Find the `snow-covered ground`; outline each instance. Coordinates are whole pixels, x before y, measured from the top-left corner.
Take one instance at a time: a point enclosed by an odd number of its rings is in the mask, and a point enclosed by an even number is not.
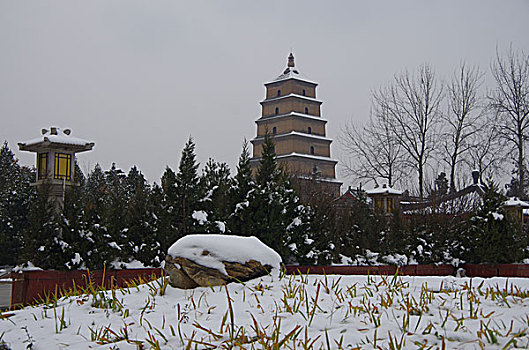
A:
[[[180,349],[190,344],[192,349],[227,348],[232,344],[239,344],[236,348],[302,348],[390,348],[458,348],[529,348],[529,279],[430,277],[333,276],[268,276],[250,281],[244,284],[231,284],[227,287],[199,288],[192,290],[178,290],[168,286],[163,294],[163,279],[128,289],[95,293],[88,295],[63,298],[54,305],[41,305],[3,314],[0,320],[0,342],[12,349],[25,349],[32,343],[31,349],[130,349],[145,348]]]

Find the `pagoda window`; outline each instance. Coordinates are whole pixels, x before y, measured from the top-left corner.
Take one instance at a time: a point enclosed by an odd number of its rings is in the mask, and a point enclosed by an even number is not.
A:
[[[387,212],[390,213],[393,211],[393,199],[391,198],[387,198]]]
[[[310,150],[310,154],[313,155],[314,155],[315,150],[313,145],[312,147],[311,145]]]
[[[54,179],[71,180],[71,162],[72,158],[71,154],[61,153],[55,153],[55,160]]]
[[[277,90],[277,95],[278,97],[281,96],[281,90]]]
[[[305,96],[306,96],[306,91],[304,88],[302,91],[302,95]]]
[[[310,134],[312,133],[312,130],[310,126],[309,126],[307,131],[309,135]]]
[[[306,114],[310,113],[308,111],[308,107],[305,107],[305,114]]]
[[[277,132],[277,127],[273,127],[272,132],[274,134],[278,133]]]
[[[276,115],[279,114],[279,107],[276,107],[275,109],[275,113]]]
[[[40,153],[38,154],[37,165],[38,175],[38,179],[43,179],[47,178],[48,174],[48,153]]]

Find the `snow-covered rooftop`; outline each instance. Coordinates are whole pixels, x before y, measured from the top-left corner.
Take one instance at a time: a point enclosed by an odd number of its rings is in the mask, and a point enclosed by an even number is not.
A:
[[[295,67],[294,58],[293,54],[291,52],[288,58],[288,64],[286,68],[283,72],[283,73],[273,80],[270,82],[264,84],[267,85],[281,81],[287,80],[290,79],[295,79],[306,82],[312,84],[317,85],[317,83],[307,78],[299,73],[299,69]]]
[[[257,123],[268,121],[274,119],[280,118],[295,117],[300,117],[305,119],[309,119],[326,123],[327,121],[328,120],[321,117],[302,113],[296,112],[288,112],[290,113],[281,114],[270,116],[263,116],[256,120],[256,124]]]
[[[78,152],[89,150],[91,150],[94,145],[94,143],[83,139],[71,136],[71,129],[63,129],[56,127],[52,127],[49,129],[42,129],[42,134],[40,137],[36,138],[23,142],[18,143],[20,150],[26,150],[31,151],[35,148],[41,145],[52,144],[57,144],[64,145],[75,146]]]
[[[295,131],[290,131],[292,132],[277,134],[270,134],[271,137],[275,139],[276,138],[286,137],[291,136],[296,136],[314,139],[317,140],[332,142],[332,139],[322,136],[318,135],[299,132]],[[263,140],[265,136],[258,136],[251,141],[254,141],[259,140]]]
[[[290,93],[290,94],[279,96],[268,99],[266,99],[260,102],[261,104],[275,101],[292,97],[301,99],[313,102],[320,103],[320,104],[323,103],[322,101],[314,98],[301,95],[294,93]]]
[[[516,197],[512,197],[505,201],[504,206],[507,207],[514,207],[529,208],[529,203],[523,201]]]
[[[383,187],[380,187],[369,190],[366,191],[366,194],[371,195],[381,194],[385,194],[402,195],[403,191],[397,190],[388,186],[384,185]]]
[[[339,184],[343,184],[343,182],[339,180],[334,178],[321,177],[317,177],[314,179],[318,182],[334,183]],[[297,175],[296,177],[300,179],[311,180],[313,180],[313,177],[308,175]]]
[[[281,155],[277,155],[278,160],[279,159],[291,157],[299,157],[329,162],[338,163],[338,161],[333,159],[329,157],[318,156],[307,154],[302,154],[294,152],[290,153]]]

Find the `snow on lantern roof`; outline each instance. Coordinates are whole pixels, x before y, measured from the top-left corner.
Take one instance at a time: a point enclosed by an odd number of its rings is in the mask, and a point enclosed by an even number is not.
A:
[[[510,198],[504,202],[504,207],[514,207],[529,208],[529,203],[520,200],[520,199],[516,197],[512,197]]]
[[[42,136],[23,142],[18,143],[20,150],[27,151],[38,151],[38,150],[51,145],[59,145],[65,147],[74,149],[77,152],[81,152],[91,150],[95,143],[86,140],[71,136],[71,129],[63,129],[56,127],[52,127],[49,129],[42,129]]]
[[[295,79],[303,81],[311,84],[318,85],[317,83],[312,81],[299,73],[299,70],[295,67],[294,58],[293,54],[291,53],[289,54],[287,68],[283,71],[284,72],[272,81],[264,84],[266,85],[290,79]]]
[[[404,193],[403,192],[387,186],[388,185],[383,185],[382,187],[378,187],[370,190],[367,190],[366,193],[368,195],[389,194],[396,195],[401,195]]]

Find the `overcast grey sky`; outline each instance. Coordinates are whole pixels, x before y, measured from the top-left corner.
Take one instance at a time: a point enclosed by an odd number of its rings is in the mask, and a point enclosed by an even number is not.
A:
[[[278,76],[285,67],[288,53],[292,49],[301,73],[319,83],[318,98],[323,99],[322,114],[328,121],[327,134],[335,140],[342,126],[349,120],[361,122],[368,118],[371,91],[389,82],[394,74],[406,68],[413,70],[422,63],[431,63],[440,78],[448,78],[462,59],[487,71],[498,46],[503,51],[512,44],[515,49],[529,52],[529,1],[461,1],[268,1],[264,2],[248,1],[8,1],[0,0],[0,139],[7,141],[23,164],[33,165],[34,155],[18,151],[17,142],[37,137],[41,128],[50,126],[69,127],[75,136],[96,142],[95,150],[79,155],[80,165],[85,172],[98,163],[106,170],[113,161],[126,172],[134,164],[152,181],[158,181],[166,165],[177,169],[181,151],[189,136],[194,137],[198,159],[202,166],[209,157],[228,163],[234,173],[243,138],[251,139],[257,131],[254,122],[260,115],[260,102],[264,97],[264,83]],[[332,157],[340,158],[339,144],[335,141],[332,147]]]

